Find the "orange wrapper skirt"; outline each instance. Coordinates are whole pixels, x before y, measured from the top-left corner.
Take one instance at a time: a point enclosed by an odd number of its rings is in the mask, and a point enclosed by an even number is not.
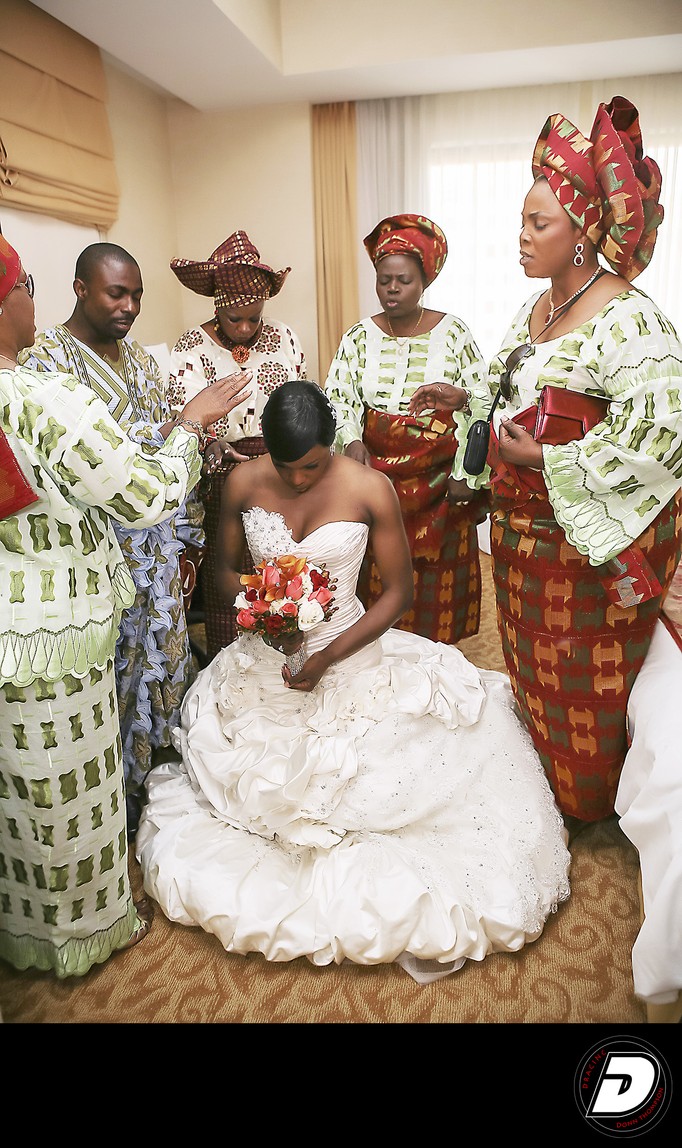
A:
[[[440,412],[418,421],[410,417],[394,415],[368,408],[365,413],[364,443],[372,456],[372,466],[389,476],[398,495],[412,558],[415,594],[413,608],[396,623],[396,628],[424,636],[434,641],[450,644],[477,634],[480,622],[481,580],[477,524],[485,518],[488,506],[486,494],[479,495],[470,503],[452,507],[446,502],[447,485],[457,444],[454,425],[448,412]],[[358,588],[358,595],[367,609],[381,595],[382,587],[378,570],[368,549]]]

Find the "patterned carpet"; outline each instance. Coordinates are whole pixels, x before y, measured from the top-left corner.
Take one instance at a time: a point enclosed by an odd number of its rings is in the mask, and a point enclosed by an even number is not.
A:
[[[414,1024],[437,1023],[560,1023],[632,1025],[647,1023],[646,1007],[632,993],[631,950],[640,924],[637,853],[612,819],[586,828],[572,843],[572,896],[549,921],[540,939],[516,954],[494,954],[481,963],[469,962],[456,974],[432,985],[419,986],[397,966],[362,967],[350,965],[315,968],[303,958],[287,964],[268,963],[259,955],[244,957],[225,954],[217,939],[197,929],[170,924],[158,910],[151,931],[141,944],[116,956],[81,979],[59,982],[48,974],[17,972],[0,961],[0,1011],[6,1023],[317,1023]],[[481,633],[461,643],[461,650],[478,666],[504,670],[496,628],[489,556],[482,554],[484,589]],[[139,872],[131,855],[131,871],[136,889],[140,886]]]

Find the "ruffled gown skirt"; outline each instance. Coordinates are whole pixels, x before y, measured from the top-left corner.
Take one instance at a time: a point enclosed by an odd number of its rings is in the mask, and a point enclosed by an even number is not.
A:
[[[504,675],[476,672],[457,650],[392,630],[382,638],[374,665],[364,651],[324,677],[335,680],[307,695],[284,688],[281,676],[282,658],[255,638],[240,638],[203,671],[186,700],[178,740],[184,760],[154,769],[148,781],[149,798],[136,842],[146,886],[170,920],[214,932],[228,952],[259,952],[274,962],[305,956],[319,966],[348,959],[365,965],[391,961],[409,956],[453,970],[466,958],[480,960],[492,951],[517,950],[540,935],[547,917],[568,895],[569,860],[562,821],[531,743],[514,712],[511,692]]]

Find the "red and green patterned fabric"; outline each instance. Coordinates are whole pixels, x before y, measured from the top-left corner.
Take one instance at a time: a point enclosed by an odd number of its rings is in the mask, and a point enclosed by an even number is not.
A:
[[[664,211],[658,201],[661,189],[661,172],[656,162],[643,154],[642,138],[637,108],[625,97],[615,96],[609,104],[601,103],[598,108],[589,139],[559,112],[548,118],[536,142],[532,162],[533,176],[544,175],[559,202],[574,222],[603,255],[613,270],[631,281],[649,264]]]
[[[404,213],[394,216],[388,217],[379,222],[363,242],[372,263],[376,266],[381,259],[394,254],[409,255],[418,259],[422,267],[426,286],[430,285],[440,273],[446,258],[448,249],[446,238],[441,228],[427,217],[408,213]]]
[[[626,751],[626,709],[629,693],[647,653],[662,601],[679,561],[682,523],[682,508],[674,497],[637,540],[663,586],[663,594],[638,606],[626,607],[611,605],[602,586],[603,567],[595,567],[565,539],[546,496],[526,490],[516,498],[500,496],[500,487],[492,494],[491,544],[499,626],[506,665],[516,700],[562,811],[587,822],[610,816]]]
[[[419,421],[408,416],[398,416],[367,408],[365,413],[363,441],[372,455],[372,465],[390,477],[399,498],[412,558],[415,590],[414,607],[396,623],[396,628],[449,644],[477,634],[480,621],[481,576],[476,524],[484,518],[487,510],[487,496],[479,495],[471,503],[454,507],[446,502],[447,485],[456,448],[456,440],[451,416],[441,411],[429,417],[422,415]],[[368,550],[357,593],[368,608],[381,595],[381,582],[378,571]]]

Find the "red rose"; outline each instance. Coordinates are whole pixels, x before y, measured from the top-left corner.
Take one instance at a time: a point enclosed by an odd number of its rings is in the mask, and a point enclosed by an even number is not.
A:
[[[324,586],[321,586],[309,595],[309,600],[317,600],[323,609],[332,601],[333,597],[332,593]]]

